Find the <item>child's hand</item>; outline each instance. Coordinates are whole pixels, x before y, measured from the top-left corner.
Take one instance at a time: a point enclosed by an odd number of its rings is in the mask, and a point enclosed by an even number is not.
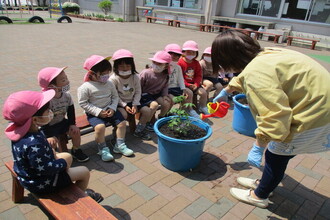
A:
[[[137,110],[137,106],[135,105],[133,105],[131,109],[131,113],[130,111],[131,114],[136,114]]]
[[[79,134],[80,130],[79,129],[76,125],[70,125],[69,130],[70,133],[73,134]]]
[[[224,81],[227,82],[230,80],[227,78],[223,78]]]
[[[193,91],[195,91],[197,88],[198,87],[194,84],[190,85],[189,88]]]
[[[59,142],[57,138],[55,136],[53,137],[47,138],[47,140],[50,145],[53,149],[56,149],[58,145]]]
[[[114,114],[114,110],[112,109],[108,109],[107,111],[106,109],[107,115],[107,117],[112,117]]]
[[[109,117],[107,115],[107,111],[103,110],[102,110],[99,115],[99,117],[104,118]]]

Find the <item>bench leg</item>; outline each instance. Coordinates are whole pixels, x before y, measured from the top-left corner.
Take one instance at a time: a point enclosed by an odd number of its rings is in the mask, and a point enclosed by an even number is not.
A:
[[[279,39],[279,36],[275,36],[274,39],[274,43],[278,43]]]
[[[291,46],[292,40],[292,38],[288,38],[287,41],[287,45],[290,46]]]
[[[175,27],[180,27],[180,22],[175,22]]]
[[[24,189],[21,185],[17,178],[13,176],[12,177],[12,201],[15,203],[22,201],[24,197]]]
[[[131,133],[133,134],[135,132],[136,128],[136,126],[135,115],[129,114],[128,115],[127,120],[129,124],[129,128]]]
[[[311,49],[314,50],[317,42],[315,41],[313,41],[312,44]]]

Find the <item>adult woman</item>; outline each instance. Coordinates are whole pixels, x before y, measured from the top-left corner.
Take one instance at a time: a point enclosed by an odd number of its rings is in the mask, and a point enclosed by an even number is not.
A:
[[[226,31],[217,36],[212,45],[212,59],[213,67],[216,71],[222,67],[227,72],[241,72],[238,76],[233,78],[229,84],[214,100],[226,98],[231,92],[236,91],[245,93],[252,113],[256,120],[258,128],[255,130],[256,140],[248,156],[248,162],[252,165],[259,167],[265,147],[265,166],[261,180],[255,180],[239,177],[237,181],[244,186],[255,190],[247,190],[231,188],[231,194],[238,200],[263,208],[268,206],[268,196],[277,186],[283,178],[289,160],[298,154],[320,152],[330,150],[330,90],[329,86],[330,80],[330,73],[318,63],[306,55],[291,50],[280,48],[261,48],[257,41],[240,32]]]

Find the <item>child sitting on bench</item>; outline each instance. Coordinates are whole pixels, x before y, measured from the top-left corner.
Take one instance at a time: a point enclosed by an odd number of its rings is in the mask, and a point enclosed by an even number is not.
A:
[[[89,181],[90,175],[88,168],[81,166],[71,168],[72,160],[72,156],[67,152],[58,153],[51,147],[43,133],[39,131],[39,127],[47,124],[53,119],[53,113],[49,107],[49,102],[55,95],[55,90],[49,90],[44,92],[26,91],[22,91],[11,94],[4,103],[3,110],[3,117],[10,122],[5,131],[6,136],[11,140],[14,163],[14,170],[21,185],[28,190],[33,193],[41,194],[54,192],[58,189],[66,187],[74,182],[79,188],[83,190],[97,202],[101,202],[104,198],[99,194],[90,189],[86,189]]]

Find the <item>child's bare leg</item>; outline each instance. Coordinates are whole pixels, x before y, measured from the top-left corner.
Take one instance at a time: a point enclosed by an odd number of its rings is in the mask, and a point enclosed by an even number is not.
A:
[[[95,140],[98,144],[100,143],[104,143],[105,141],[105,128],[106,128],[104,124],[99,124],[94,127],[95,133]]]
[[[145,125],[149,120],[150,122],[150,116],[152,111],[149,107],[145,106],[141,108],[140,111],[140,116],[139,123],[142,123],[140,124]]]
[[[67,164],[67,168],[71,167],[73,159],[71,154],[66,152],[62,152],[60,153],[56,153],[55,155],[55,159],[63,159],[65,160]]]
[[[150,109],[151,111],[147,122],[150,122],[153,117],[155,114],[157,110],[159,105],[158,102],[154,101],[150,103]]]
[[[207,103],[207,93],[205,89],[203,88],[199,88],[197,92],[198,95],[200,96],[199,101],[199,106],[200,108],[205,107],[206,107]]]
[[[223,88],[223,87],[221,83],[217,83],[214,85],[215,89],[214,96],[212,97],[216,97],[220,92]]]
[[[81,136],[80,131],[75,133],[74,132],[70,132],[70,131],[69,129],[68,135],[71,137],[72,141],[72,148],[74,149],[78,149],[80,147],[81,143]]]
[[[193,94],[192,90],[191,90],[188,88],[186,88],[184,94],[185,92],[184,96],[185,94],[186,98],[183,102],[184,103],[192,103],[193,99]]]
[[[126,133],[126,121],[124,121],[120,122],[117,126],[116,133],[117,140],[119,138],[123,138],[124,140]]]
[[[90,176],[90,173],[87,167],[83,166],[79,166],[77,167],[69,168],[67,171],[68,174],[73,182],[75,182],[75,186],[76,185],[81,189],[84,191],[85,191],[88,185]]]
[[[205,79],[204,81],[203,79],[203,83],[204,89],[205,89],[207,93],[209,93],[213,87],[213,83],[210,81]]]
[[[165,97],[160,97],[155,100],[161,105],[161,110],[158,116],[158,117],[162,117],[165,116],[165,115],[169,110],[171,107],[171,101],[169,101],[169,98]]]

